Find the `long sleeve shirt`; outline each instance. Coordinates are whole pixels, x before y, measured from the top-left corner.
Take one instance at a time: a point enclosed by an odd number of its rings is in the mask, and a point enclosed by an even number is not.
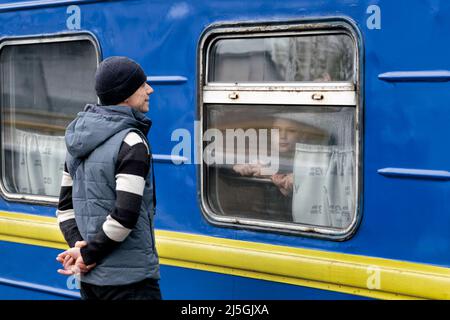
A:
[[[135,132],[130,132],[125,138],[120,148],[116,164],[116,197],[115,206],[98,232],[80,251],[86,265],[99,262],[111,252],[122,242],[125,240],[135,226],[138,219],[145,185],[145,179],[149,171],[150,165],[149,149],[142,137]],[[59,225],[66,241],[70,247],[74,246],[76,242],[84,240],[79,231],[75,220],[75,216],[72,199],[73,180],[68,172],[67,165],[65,165],[61,186],[61,190],[58,207],[56,213]]]

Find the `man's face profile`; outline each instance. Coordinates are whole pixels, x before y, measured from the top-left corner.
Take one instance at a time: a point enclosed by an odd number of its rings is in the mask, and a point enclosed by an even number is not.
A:
[[[145,113],[149,111],[149,97],[154,91],[152,87],[145,82],[127,99],[127,104],[131,107],[143,113]]]

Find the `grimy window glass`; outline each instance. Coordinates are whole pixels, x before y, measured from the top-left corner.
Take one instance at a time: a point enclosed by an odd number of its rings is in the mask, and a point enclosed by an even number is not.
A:
[[[354,44],[350,36],[343,34],[332,34],[330,35],[307,35],[303,36],[251,38],[223,39],[217,40],[213,45],[209,57],[210,62],[209,69],[209,82],[284,82],[295,82],[354,81]]]
[[[14,194],[58,196],[65,157],[64,133],[67,126],[83,108],[86,103],[97,101],[94,89],[94,79],[97,62],[96,48],[89,40],[77,40],[46,43],[12,44],[3,46],[0,52],[0,103],[1,111],[2,174],[3,184],[7,191]]]
[[[272,106],[254,105],[209,105],[207,115],[208,128],[213,128],[220,131],[224,141],[222,147],[214,150],[215,163],[207,168],[207,185],[209,204],[213,211],[221,215],[279,222],[297,223],[338,228],[345,228],[351,223],[354,213],[355,182],[354,125],[355,107]],[[265,174],[260,170],[269,164],[251,160],[249,154],[259,152],[260,132],[267,132],[268,148],[268,156],[272,148],[270,134],[271,129],[277,129],[279,133],[278,166],[275,173]],[[242,130],[246,133],[245,140],[229,139],[238,130]],[[231,154],[234,159],[234,163],[227,163],[226,158]],[[243,161],[238,161],[238,155],[242,156]]]

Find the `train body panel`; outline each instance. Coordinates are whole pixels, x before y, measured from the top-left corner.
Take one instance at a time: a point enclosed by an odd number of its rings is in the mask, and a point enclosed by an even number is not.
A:
[[[450,27],[450,3],[442,1],[314,1],[306,0],[272,1],[199,1],[192,1],[36,1],[18,2],[0,1],[0,46],[7,40],[86,35],[98,43],[98,57],[125,55],[139,62],[147,73],[155,92],[151,97],[149,115],[153,122],[149,137],[154,152],[158,202],[156,218],[157,240],[161,255],[163,297],[169,299],[300,299],[305,298],[318,299],[450,297],[450,217],[449,150],[448,145],[450,110],[447,106],[449,100],[450,46],[446,41]],[[170,161],[173,148],[179,142],[171,138],[176,129],[186,129],[190,136],[190,156],[193,161],[199,141],[195,132],[201,106],[201,44],[209,28],[258,24],[303,25],[340,21],[354,29],[360,58],[357,62],[360,75],[357,81],[360,148],[359,163],[360,167],[356,226],[346,239],[340,241],[308,235],[266,230],[254,230],[245,226],[230,227],[209,223],[202,211],[200,195],[200,166],[192,163],[175,164]],[[45,205],[4,197],[0,201],[0,257],[0,298],[76,298],[76,290],[67,287],[67,279],[57,274],[55,256],[64,246],[56,225],[54,204]],[[33,289],[19,286],[14,280],[48,287]],[[210,239],[217,239],[217,248],[226,248],[230,253],[206,246]],[[182,255],[181,262],[177,262],[177,253],[184,248],[195,253]],[[41,234],[38,229],[45,226],[53,230],[51,234]],[[259,253],[268,264],[254,262]],[[406,284],[414,280],[424,281],[415,287]],[[310,271],[301,269],[302,262],[312,267]],[[411,274],[411,278],[402,278],[402,270]],[[238,259],[248,259],[249,269]],[[72,86],[70,73],[65,86]],[[221,253],[231,260],[220,259]],[[277,277],[271,277],[270,267]],[[31,229],[33,236],[25,236]],[[432,288],[437,295],[430,296]]]

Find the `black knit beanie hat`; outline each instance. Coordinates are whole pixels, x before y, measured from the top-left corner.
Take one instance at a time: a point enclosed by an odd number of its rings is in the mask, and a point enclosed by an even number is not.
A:
[[[143,70],[139,64],[129,58],[120,56],[113,56],[102,61],[98,66],[95,77],[95,90],[103,105],[115,105],[122,102],[133,94],[147,79]]]

